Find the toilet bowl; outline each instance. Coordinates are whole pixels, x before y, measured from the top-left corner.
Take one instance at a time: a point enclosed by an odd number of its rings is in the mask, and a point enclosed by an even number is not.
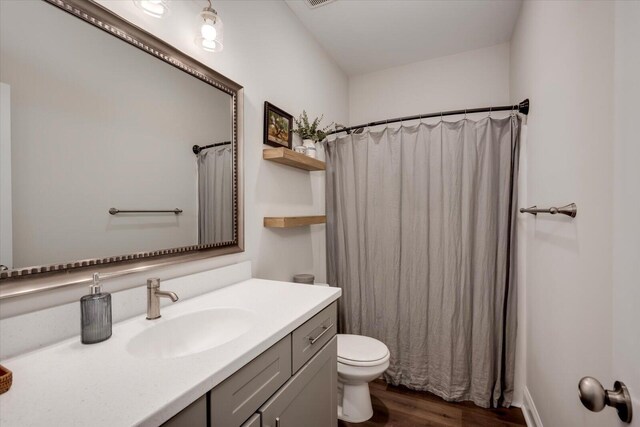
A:
[[[390,354],[386,345],[375,339],[364,336],[345,334],[337,334],[338,359],[337,363],[338,381],[338,419],[354,423],[364,422],[373,416],[373,412],[368,383],[377,378],[388,368]]]

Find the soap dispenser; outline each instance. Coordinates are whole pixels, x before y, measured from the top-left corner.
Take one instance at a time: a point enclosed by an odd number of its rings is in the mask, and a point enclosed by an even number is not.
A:
[[[81,342],[84,344],[91,344],[104,341],[111,337],[112,333],[112,323],[111,294],[101,292],[100,278],[98,273],[93,273],[93,282],[90,286],[90,294],[82,297],[80,301],[81,307]]]

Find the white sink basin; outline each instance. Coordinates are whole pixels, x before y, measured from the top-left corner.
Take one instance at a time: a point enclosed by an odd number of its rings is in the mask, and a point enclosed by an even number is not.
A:
[[[127,351],[135,357],[153,359],[182,357],[202,352],[229,342],[250,330],[254,324],[255,313],[249,310],[237,308],[215,308],[189,313],[170,319],[162,319],[155,325],[134,336],[127,345]]]

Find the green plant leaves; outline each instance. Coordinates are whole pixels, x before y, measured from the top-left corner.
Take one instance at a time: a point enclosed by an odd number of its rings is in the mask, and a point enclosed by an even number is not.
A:
[[[299,135],[303,139],[310,139],[316,142],[318,142],[326,138],[327,132],[334,123],[332,123],[320,129],[320,124],[325,115],[316,118],[310,123],[305,109],[303,112],[298,118],[294,118],[294,120],[296,127],[293,131]]]

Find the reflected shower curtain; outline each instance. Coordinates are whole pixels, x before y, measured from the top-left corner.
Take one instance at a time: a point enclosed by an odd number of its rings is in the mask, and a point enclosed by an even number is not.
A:
[[[385,374],[387,382],[419,390],[426,390],[452,401],[469,400],[483,407],[511,404],[513,389],[516,328],[515,222],[520,119],[516,115],[502,119],[486,118],[476,122],[467,119],[456,122],[444,122],[348,135],[327,143],[327,255],[329,283],[343,289],[339,314],[341,332],[371,336],[384,342],[391,351],[390,367]]]
[[[233,202],[232,149],[230,145],[204,149],[197,155],[198,175],[198,230],[199,244],[209,244],[229,241],[233,240]]]

